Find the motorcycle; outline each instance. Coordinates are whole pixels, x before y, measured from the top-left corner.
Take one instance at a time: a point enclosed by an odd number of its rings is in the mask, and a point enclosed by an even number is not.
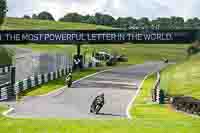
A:
[[[98,101],[95,102],[97,103],[93,102],[90,109],[90,113],[93,113],[98,114],[102,107],[103,107],[104,103],[104,101],[102,101],[98,100]]]
[[[65,84],[69,87],[67,88],[71,87],[72,83],[72,77],[71,73],[66,77],[65,82]]]

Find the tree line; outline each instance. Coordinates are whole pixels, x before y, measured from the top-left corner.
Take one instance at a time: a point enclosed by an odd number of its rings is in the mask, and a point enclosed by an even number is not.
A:
[[[3,46],[0,46],[0,65],[2,64],[6,65],[4,64],[11,64],[12,62],[12,57],[14,52],[10,49],[7,48]],[[8,10],[7,9],[7,1],[5,0],[0,0],[0,30],[1,28],[2,23],[3,25],[4,19]]]
[[[160,29],[195,29],[200,27],[200,20],[198,17],[190,18],[186,20],[185,21],[183,17],[171,16],[173,17],[159,17],[153,20],[151,20],[147,17],[142,17],[138,19],[131,17],[122,17],[114,18],[113,16],[106,14],[99,13],[95,13],[95,15],[82,15],[78,13],[68,13],[63,17],[58,20],[58,21],[65,22],[74,22],[92,24],[109,26],[117,28],[134,29],[153,29],[151,28]],[[48,12],[45,11],[38,14],[39,15],[33,14],[32,17],[25,15],[24,18],[30,19],[32,18],[33,19],[50,20],[55,21],[53,15]]]
[[[66,22],[75,22],[91,24],[102,25],[109,26],[117,28],[134,29],[149,29],[153,28],[158,29],[196,29],[200,27],[200,20],[198,17],[190,18],[186,20],[185,21],[183,17],[171,16],[173,17],[159,17],[153,20],[151,20],[147,17],[142,17],[138,19],[131,17],[121,17],[115,18],[112,16],[108,14],[98,13],[93,14],[95,15],[82,15],[78,13],[69,13],[64,16],[57,21]],[[29,19],[33,19],[48,20],[55,21],[55,20],[52,14],[48,12],[44,11],[38,14],[33,14],[32,16],[24,15],[23,18]],[[0,25],[2,25],[7,11],[6,0],[0,0]]]

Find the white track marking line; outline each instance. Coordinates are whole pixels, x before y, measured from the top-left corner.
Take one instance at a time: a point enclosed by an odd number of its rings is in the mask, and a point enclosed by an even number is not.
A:
[[[135,101],[137,96],[138,96],[141,89],[145,80],[146,80],[149,75],[153,74],[154,73],[150,73],[146,75],[143,80],[140,84],[140,85],[137,91],[136,92],[136,93],[133,97],[129,104],[128,105],[126,110],[126,114],[128,118],[128,119],[132,119],[131,115],[130,114],[130,110],[134,102]]]
[[[109,70],[105,70],[98,72],[95,73],[84,77],[80,79],[73,82],[73,84],[81,81],[88,78],[99,74],[104,72],[114,70],[112,69],[107,69]],[[59,89],[57,89],[53,91],[43,95],[38,95],[41,97],[45,96],[49,96],[53,94],[54,93],[58,92],[58,91],[62,90],[68,86],[65,86]]]
[[[91,81],[89,82],[97,83],[101,83],[110,84],[114,84],[125,85],[136,86],[136,84],[134,83],[127,82],[123,82],[109,81]]]
[[[2,115],[6,116],[4,117],[9,117],[8,114],[14,111],[14,108],[10,108],[10,109],[2,113]]]

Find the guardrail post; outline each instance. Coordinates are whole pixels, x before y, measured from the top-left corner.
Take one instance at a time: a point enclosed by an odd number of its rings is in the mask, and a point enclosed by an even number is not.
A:
[[[15,85],[15,81],[16,71],[16,67],[11,67],[11,85],[10,92],[9,96],[14,97],[15,95],[15,90],[14,92]]]

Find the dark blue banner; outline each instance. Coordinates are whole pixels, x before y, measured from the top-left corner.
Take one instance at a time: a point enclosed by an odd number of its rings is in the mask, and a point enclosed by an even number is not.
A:
[[[157,30],[150,30],[146,31],[142,30],[92,30],[53,30],[55,31],[49,30],[41,30],[43,31],[35,30],[28,30],[24,31],[20,30],[14,31],[10,30],[8,31],[0,31],[0,44],[22,44],[27,43],[48,44],[72,44],[81,43],[102,44],[123,43],[177,43],[190,43],[196,39],[198,35],[198,31],[196,30],[179,30],[175,31]]]

